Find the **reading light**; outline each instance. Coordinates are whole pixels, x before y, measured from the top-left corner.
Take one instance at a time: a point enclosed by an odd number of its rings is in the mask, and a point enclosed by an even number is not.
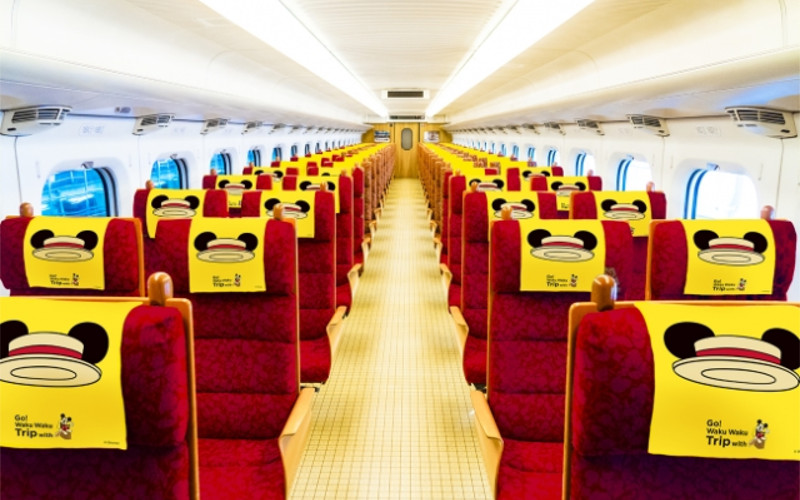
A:
[[[362,104],[380,116],[388,116],[388,111],[378,98],[341,63],[298,19],[280,0],[199,0],[204,4],[246,31],[272,47]]]
[[[434,115],[475,86],[592,3],[595,0],[561,0],[557,2],[545,0],[517,0],[490,30],[488,34],[471,52],[445,83],[433,99],[426,112],[429,117]]]

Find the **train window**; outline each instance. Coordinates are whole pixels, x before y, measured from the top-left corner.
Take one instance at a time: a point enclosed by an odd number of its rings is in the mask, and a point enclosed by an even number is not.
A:
[[[646,189],[648,182],[652,181],[652,174],[650,164],[644,161],[635,159],[629,156],[620,161],[617,171],[616,182],[616,190],[621,191],[629,190],[634,191],[640,191]]]
[[[156,188],[175,189],[187,188],[187,167],[185,161],[180,159],[167,158],[155,161],[151,169],[150,178]]]
[[[401,133],[401,145],[402,149],[407,151],[412,149],[413,145],[413,131],[409,128],[404,128]]]
[[[511,155],[514,159],[518,159],[519,157],[519,146],[517,145],[513,145],[512,147],[512,151]]]
[[[211,160],[210,165],[210,169],[216,170],[217,174],[222,175],[226,175],[231,173],[231,158],[229,153],[221,152],[214,155]]]
[[[325,149],[326,151],[330,151],[330,146],[328,141],[325,141]]]
[[[554,148],[549,148],[547,155],[547,166],[560,165],[560,155],[558,149]]]
[[[297,157],[299,149],[297,145],[293,145],[290,149],[290,156],[293,157]]]
[[[589,171],[595,171],[595,160],[593,155],[586,152],[582,152],[577,155],[576,159],[575,168],[575,175],[580,176],[588,175]]]
[[[316,144],[315,151],[317,154],[321,154],[322,152],[321,145],[318,141]]]
[[[535,147],[528,147],[527,153],[527,157],[528,161],[534,161],[535,157]]]
[[[272,161],[281,161],[282,159],[282,149],[279,147],[274,147],[272,153]]]
[[[507,153],[507,149],[505,144],[501,144],[500,147],[499,153],[500,155],[505,157]]]
[[[304,154],[306,155],[310,155],[311,153],[311,145],[308,143],[306,143],[304,149]]]
[[[87,168],[57,172],[48,178],[43,189],[42,200],[42,215],[59,216],[117,216],[116,184],[113,175],[108,168]]]
[[[691,219],[719,219],[754,218],[759,216],[759,208],[755,185],[747,175],[703,169],[692,171],[687,184],[684,211],[684,218]]]
[[[254,148],[248,151],[248,159],[247,157],[248,164],[252,164],[256,166],[261,166],[261,152],[258,148]]]
[[[484,141],[483,144],[483,148],[482,146],[481,151],[487,151],[488,144],[487,141]]]

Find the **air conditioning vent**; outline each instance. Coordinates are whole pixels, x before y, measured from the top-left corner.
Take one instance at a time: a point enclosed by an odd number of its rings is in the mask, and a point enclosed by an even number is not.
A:
[[[413,89],[397,89],[393,90],[384,90],[382,93],[382,99],[428,99],[428,95],[429,95],[427,90]]]
[[[246,122],[242,131],[242,134],[246,134],[256,132],[263,126],[263,121],[249,121],[251,122]]]
[[[219,118],[211,119],[205,121],[203,130],[201,132],[203,135],[224,129],[227,125],[229,119]]]
[[[539,130],[537,129],[536,125],[535,125],[531,123],[527,124],[523,124],[522,127],[525,130],[532,132],[536,134],[539,134]]]
[[[425,121],[425,115],[414,115],[408,114],[410,115],[390,115],[390,121]]]
[[[598,122],[593,120],[583,119],[576,120],[579,129],[599,135],[604,135],[604,133],[600,127]]]
[[[160,129],[167,128],[170,124],[174,116],[170,114],[153,114],[137,117],[136,119],[133,131],[133,135],[142,135],[156,131]]]
[[[666,120],[658,117],[647,115],[636,114],[627,116],[634,129],[640,130],[645,132],[663,137],[669,136],[669,132],[666,124]]]
[[[562,129],[560,124],[556,122],[546,122],[544,125],[545,129],[559,134],[561,135],[565,135],[565,131]]]
[[[39,106],[37,107],[23,108],[4,111],[2,123],[0,126],[0,134],[14,136],[25,136],[53,128],[60,125],[72,108],[65,106]]]
[[[790,113],[772,109],[753,107],[734,107],[725,109],[739,128],[742,128],[750,132],[774,138],[789,138],[797,136],[797,132],[794,122]]]

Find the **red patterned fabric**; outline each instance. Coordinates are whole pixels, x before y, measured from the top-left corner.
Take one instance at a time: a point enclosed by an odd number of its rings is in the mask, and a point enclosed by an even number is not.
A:
[[[503,439],[527,442],[523,446],[544,446],[553,453],[533,461],[525,458],[536,454],[513,449],[501,459],[501,470],[529,468],[535,476],[511,474],[511,478],[527,487],[558,495],[551,487],[556,484],[549,474],[559,471],[561,457],[554,450],[560,446],[563,440],[567,343],[568,309],[573,302],[589,299],[589,292],[519,292],[521,241],[518,221],[496,221],[492,227],[490,248],[502,248],[502,252],[490,252],[490,301],[487,398]],[[632,251],[630,230],[625,222],[603,222],[606,246],[606,267],[614,268],[622,280],[627,280]],[[540,487],[527,480],[543,482]]]
[[[520,441],[504,438],[504,448],[501,460],[497,486],[498,492],[497,499],[549,499],[556,500],[561,499],[563,443],[545,443]]]
[[[140,260],[142,249],[139,243],[140,226],[133,219],[113,219],[109,222],[103,244],[105,290],[74,289],[67,290],[39,287],[29,287],[24,264],[24,242],[26,230],[32,218],[17,217],[3,220],[0,224],[0,277],[5,287],[10,290],[10,295],[69,295],[92,296],[140,296],[140,274],[143,264]]]
[[[645,293],[646,272],[648,245],[648,237],[633,237],[633,249],[634,255],[631,282],[627,284],[618,283],[618,288],[622,287],[627,288],[625,295],[630,300],[643,300]],[[571,217],[575,219],[598,219],[597,205],[594,191],[573,193],[571,200]],[[657,220],[666,219],[666,197],[663,192],[648,192],[649,202],[652,219]],[[613,197],[613,191],[605,191],[602,196]]]
[[[759,300],[787,300],[787,293],[795,274],[795,264],[797,241],[797,235],[793,222],[784,220],[771,220],[767,222],[772,229],[776,247],[775,251],[776,263],[773,281],[773,293],[769,295],[741,295],[707,296],[687,295],[683,293],[686,275],[687,255],[686,236],[681,221],[668,221],[658,224],[653,235],[651,265],[651,300],[742,300],[746,301]],[[707,221],[711,230],[715,221]]]
[[[134,193],[133,216],[141,222],[144,242],[144,256],[145,276],[148,276],[155,272],[164,270],[160,261],[161,255],[154,250],[154,241],[149,236],[147,224],[147,213],[149,209],[147,202],[149,194],[149,190],[145,189],[139,189]],[[227,202],[227,194],[225,190],[219,189],[206,189],[203,204],[203,217],[229,217],[229,212]],[[210,181],[212,187],[214,184],[214,180]]]
[[[447,231],[442,235],[448,249],[445,263],[452,274],[451,286],[449,305],[463,308],[461,301],[462,245],[463,194],[466,189],[466,178],[462,175],[449,177],[447,190],[448,194],[448,216]],[[451,290],[455,287],[458,289],[459,297],[454,297],[455,293]]]
[[[654,384],[652,351],[646,325],[640,312],[635,307],[585,315],[578,329],[574,361],[571,424],[571,498],[649,498],[662,499],[687,498],[730,499],[795,499],[800,497],[800,476],[797,462],[762,460],[716,459],[647,455],[650,421],[652,413]]]
[[[120,492],[131,498],[158,498],[189,499],[189,404],[186,338],[180,313],[174,308],[138,306],[130,312],[124,323],[121,352],[122,368],[121,376],[128,437],[128,450],[69,449],[33,450],[2,448],[0,452],[0,469],[2,473],[0,497],[9,500],[39,498],[51,499],[108,498]]]
[[[365,232],[364,213],[365,208],[364,203],[364,170],[359,167],[355,167],[352,172],[354,201],[353,206],[353,214],[354,230],[353,237],[354,263],[363,263],[363,256],[362,243],[364,239]]]
[[[449,226],[450,222],[449,217],[450,210],[449,189],[450,180],[453,174],[452,170],[445,170],[442,175],[441,202],[441,215],[442,227],[440,228],[440,232],[442,247],[442,262],[446,263],[447,255],[449,251],[449,237],[450,231]]]
[[[482,193],[466,193],[463,197],[463,247],[461,307],[463,315],[469,327],[469,337],[482,342],[467,342],[464,354],[464,370],[467,383],[486,384],[485,365],[486,361],[485,341],[487,337],[488,285],[489,250],[488,236],[489,230],[486,195]],[[556,199],[554,193],[536,193],[536,204],[542,219],[557,218]],[[482,368],[477,363],[483,358]],[[469,367],[466,365],[469,358]]]
[[[193,302],[197,376],[198,432],[200,439],[200,476],[203,497],[226,498],[229,492],[243,498],[270,498],[284,495],[282,470],[267,463],[248,462],[246,458],[277,439],[296,400],[299,389],[298,371],[299,351],[297,326],[298,322],[297,247],[294,226],[287,222],[269,220],[263,237],[266,293],[189,293],[187,251],[191,220],[160,221],[155,243],[173,279],[176,295],[188,297]],[[322,230],[333,231],[333,197],[326,192],[332,214]],[[328,267],[332,283],[334,269],[332,257]]]

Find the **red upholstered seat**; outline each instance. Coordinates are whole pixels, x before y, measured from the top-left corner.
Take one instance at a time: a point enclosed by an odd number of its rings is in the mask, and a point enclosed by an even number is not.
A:
[[[127,429],[128,449],[21,449],[1,448],[0,453],[0,498],[7,500],[25,500],[35,498],[81,499],[90,498],[108,498],[121,495],[130,498],[190,499],[198,481],[192,471],[197,452],[192,439],[194,429],[190,406],[192,399],[189,383],[191,366],[184,320],[177,308],[141,305],[131,310],[124,322],[121,350],[121,378]],[[101,310],[104,303],[98,300],[96,309]]]
[[[720,459],[651,455],[647,453],[654,392],[654,371],[650,337],[644,320],[638,309],[617,304],[618,308],[607,312],[587,314],[580,323],[575,342],[570,416],[571,437],[568,447],[570,468],[568,480],[571,499],[596,498],[666,499],[687,498],[739,500],[752,499],[796,499],[800,497],[800,478],[797,461],[738,459]]]
[[[627,289],[625,296],[631,300],[643,300],[645,287],[648,244],[648,236],[633,237],[634,260],[630,283],[618,283],[618,287]],[[598,219],[596,196],[595,191],[584,192],[574,193],[571,198],[570,217],[574,219]],[[657,220],[666,218],[666,197],[663,192],[647,191],[652,219]],[[604,191],[601,196],[613,198],[615,191]]]
[[[11,295],[70,295],[93,296],[144,296],[144,273],[141,225],[137,219],[112,218],[107,227],[103,244],[105,289],[101,290],[77,289],[70,290],[29,286],[25,270],[23,250],[25,235],[28,225],[34,219],[26,216],[4,219],[0,225],[0,277]]]
[[[147,212],[152,208],[147,206],[147,202],[149,193],[149,189],[139,189],[134,193],[133,213],[134,217],[140,221],[142,229],[144,249],[144,259],[145,275],[148,276],[154,272],[163,271],[163,267],[160,262],[161,254],[154,249],[154,240],[150,238],[147,225]],[[227,202],[227,194],[224,190],[218,189],[206,189],[203,204],[203,217],[227,217],[229,214]]]
[[[793,222],[784,220],[769,220],[776,246],[775,252],[776,260],[773,282],[773,293],[769,295],[742,295],[704,296],[688,295],[683,293],[686,278],[687,252],[685,231],[680,221],[666,221],[658,223],[652,230],[652,237],[650,253],[649,290],[649,298],[655,300],[692,300],[705,299],[750,301],[755,300],[787,300],[787,293],[795,274],[795,264],[797,241],[797,235]],[[711,230],[715,221],[707,221]]]
[[[481,192],[467,192],[463,197],[463,252],[461,297],[461,312],[469,328],[468,336],[464,347],[463,366],[467,383],[486,384],[488,285],[489,263],[489,219],[487,211],[486,195]],[[556,201],[554,193],[530,193],[536,198],[535,203],[542,219],[556,219]]]
[[[281,498],[290,483],[284,479],[283,465],[275,456],[274,450],[298,398],[299,376],[297,250],[294,226],[288,222],[269,220],[260,240],[264,242],[264,275],[267,292],[232,292],[194,293],[189,292],[188,256],[190,220],[161,221],[155,242],[168,271],[174,278],[176,295],[190,298],[194,310],[201,490],[205,498],[231,498],[230,494],[238,494],[242,498]]]
[[[302,238],[298,239],[300,329],[299,334],[300,339],[301,381],[311,383],[323,383],[327,380],[331,366],[332,348],[328,335],[328,325],[335,319],[336,307],[336,230],[335,208],[333,193],[325,191],[316,191],[315,196],[314,212],[315,232],[314,238]],[[260,197],[258,192],[243,194],[242,213],[244,217],[261,216]],[[284,190],[292,190],[289,186],[296,185],[296,176],[287,176],[284,180]]]
[[[504,440],[514,441],[507,453],[504,449],[500,460],[497,489],[506,499],[528,490],[549,498],[561,498],[556,476],[560,470],[562,457],[558,452],[563,443],[567,343],[568,309],[573,302],[589,299],[589,292],[520,292],[520,271],[521,237],[518,222],[501,220],[493,223],[491,236],[490,251],[488,359],[487,372],[487,400],[500,434]],[[627,223],[603,221],[602,225],[605,234],[606,268],[613,268],[622,279],[628,279],[632,252],[630,231]],[[465,201],[465,221],[471,206],[468,197]]]
[[[364,213],[365,209],[364,192],[364,170],[360,167],[355,167],[352,172],[353,184],[353,196],[354,200],[353,207],[353,216],[354,228],[353,239],[354,263],[364,265],[366,258],[362,244],[364,243],[365,229]]]
[[[552,182],[558,182],[558,180],[547,176],[536,175],[530,177],[530,189],[533,191],[548,191],[548,184]],[[588,176],[588,190],[593,191],[598,191],[602,190],[602,177],[598,176]],[[564,219],[569,218],[569,211],[558,211],[558,218]],[[556,169],[560,169],[562,176],[564,170],[560,167],[553,167],[554,178],[561,175],[555,175]]]

